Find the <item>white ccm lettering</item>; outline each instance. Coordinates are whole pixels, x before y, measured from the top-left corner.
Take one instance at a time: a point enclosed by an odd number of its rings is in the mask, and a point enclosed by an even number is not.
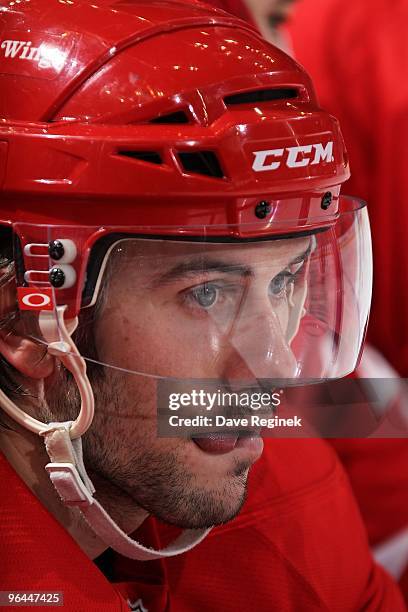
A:
[[[287,162],[287,166],[291,168],[304,167],[310,164],[310,158],[304,156],[302,160],[297,160],[298,155],[301,153],[305,154],[307,153],[311,153],[312,149],[312,144],[307,146],[303,146],[291,147],[287,148],[288,153]]]
[[[286,166],[290,168],[296,168],[305,167],[309,165],[315,165],[321,162],[334,162],[333,149],[333,141],[329,141],[326,145],[319,143],[311,145],[300,146],[268,150],[258,151],[253,152],[255,157],[252,168],[255,172],[273,171],[281,167],[283,157],[286,151]],[[301,153],[303,158],[298,158]],[[314,151],[314,156],[312,160],[313,149]],[[275,160],[280,157],[279,161]]]
[[[334,161],[333,150],[333,141],[329,141],[324,148],[322,143],[312,145],[315,149],[315,156],[311,164],[312,165],[320,163],[320,161],[332,162]]]
[[[255,158],[253,164],[252,169],[257,172],[272,170],[276,170],[280,167],[281,163],[280,161],[274,161],[266,165],[266,161],[268,157],[282,157],[285,149],[275,149],[271,150],[260,151],[254,152]]]

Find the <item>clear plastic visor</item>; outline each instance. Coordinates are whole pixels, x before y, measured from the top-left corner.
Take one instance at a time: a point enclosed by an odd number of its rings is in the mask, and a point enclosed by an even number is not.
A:
[[[211,379],[251,384],[260,379],[284,380],[289,384],[303,384],[308,380],[318,381],[345,376],[355,369],[362,345],[370,307],[372,276],[371,240],[366,208],[358,202],[342,213],[334,226],[305,234],[250,241],[215,242],[210,239],[140,237],[142,228],[130,228],[128,234],[114,242],[106,252],[102,261],[93,304],[81,310],[78,329],[73,336],[81,354],[92,367],[102,366],[133,375],[163,379]],[[30,311],[30,334],[34,335]]]

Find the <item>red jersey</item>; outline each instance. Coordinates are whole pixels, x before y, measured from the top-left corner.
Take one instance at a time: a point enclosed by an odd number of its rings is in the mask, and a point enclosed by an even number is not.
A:
[[[129,609],[127,599],[135,610],[189,612],[233,612],[250,609],[260,612],[318,610],[336,611],[379,610],[397,612],[405,609],[397,587],[390,577],[372,561],[366,535],[346,477],[333,451],[321,440],[281,440],[267,439],[262,457],[250,472],[248,499],[237,519],[213,530],[204,542],[188,553],[166,560],[139,562],[126,559],[108,551],[98,561],[106,576],[90,561],[71,537],[40,503],[1,456],[0,473],[3,489],[0,511],[1,528],[0,535],[0,590],[63,591],[65,609],[74,612],[88,611],[109,612]],[[137,537],[150,546],[162,545],[175,530],[149,518],[137,532]]]
[[[405,196],[405,186],[408,181],[405,163],[408,97],[408,83],[405,77],[408,52],[406,25],[408,21],[408,4],[399,0],[391,3],[386,0],[357,0],[346,4],[341,0],[300,0],[288,28],[292,39],[295,56],[312,76],[322,107],[331,112],[339,119],[349,153],[352,177],[342,190],[367,200],[373,236],[375,275],[373,305],[367,336],[386,356],[400,374],[406,376],[408,372],[408,326],[405,319],[408,308],[408,290],[405,282],[408,259],[407,249],[408,207]],[[367,527],[371,543],[377,544],[406,527],[408,496],[406,477],[408,466],[408,440],[373,440],[337,440],[334,444],[347,470]],[[408,602],[408,575],[403,580],[405,597]],[[383,378],[390,377],[385,368]]]

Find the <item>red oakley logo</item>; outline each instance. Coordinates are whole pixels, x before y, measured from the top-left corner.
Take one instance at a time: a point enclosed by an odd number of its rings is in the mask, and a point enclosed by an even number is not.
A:
[[[253,152],[255,159],[251,168],[256,172],[271,171],[279,169],[285,160],[285,165],[290,168],[299,168],[319,164],[322,162],[334,162],[333,149],[333,140],[324,145],[320,143],[310,145],[298,146],[277,149],[257,151]]]
[[[47,288],[40,290],[34,287],[20,287],[18,290],[18,299],[20,310],[33,310],[38,311],[42,310],[51,311],[54,309],[53,289]]]

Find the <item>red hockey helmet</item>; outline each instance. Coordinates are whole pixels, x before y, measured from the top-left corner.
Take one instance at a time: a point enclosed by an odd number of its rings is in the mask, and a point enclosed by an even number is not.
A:
[[[96,331],[96,347],[81,346],[82,356],[116,368],[155,377],[259,378],[318,379],[352,372],[359,355],[369,310],[371,279],[371,254],[368,222],[363,204],[339,195],[341,185],[349,176],[347,157],[337,121],[319,108],[309,77],[293,60],[266,42],[246,23],[200,3],[111,1],[98,4],[34,0],[29,3],[12,3],[1,12],[0,71],[0,147],[1,223],[13,229],[19,306],[32,331],[33,312],[40,316],[39,340],[51,344],[61,341],[61,325],[73,331],[80,311],[94,306],[108,275],[110,290],[97,314],[112,331],[122,305],[146,304],[145,311],[126,317],[129,337],[144,327],[143,345],[165,345],[164,329],[179,338],[178,354],[192,354],[187,367],[181,367],[180,360],[163,357],[148,365],[140,358],[123,356]],[[168,293],[155,303],[152,292],[171,285],[175,298],[170,308]],[[167,323],[158,326],[154,308]],[[94,317],[84,317],[83,330]]]
[[[96,4],[58,0],[14,1],[0,9],[1,34],[0,45],[0,223],[13,238],[18,304],[13,304],[9,293],[1,306],[18,310],[15,330],[41,343],[73,373],[82,399],[80,414],[73,424],[43,424],[26,414],[0,389],[0,404],[23,426],[44,436],[51,463],[46,467],[63,500],[81,507],[89,523],[106,543],[126,555],[146,559],[180,553],[204,537],[205,531],[187,531],[165,551],[157,552],[134,543],[117,527],[95,499],[81,459],[79,439],[74,450],[70,439],[80,438],[92,422],[94,402],[87,364],[122,376],[120,387],[130,405],[143,386],[145,401],[152,401],[157,379],[212,379],[247,384],[262,378],[294,382],[342,376],[355,369],[365,332],[371,293],[371,253],[368,220],[363,203],[340,196],[340,186],[349,176],[346,152],[336,120],[319,108],[308,76],[293,60],[267,43],[248,24],[198,2],[107,0]]]

